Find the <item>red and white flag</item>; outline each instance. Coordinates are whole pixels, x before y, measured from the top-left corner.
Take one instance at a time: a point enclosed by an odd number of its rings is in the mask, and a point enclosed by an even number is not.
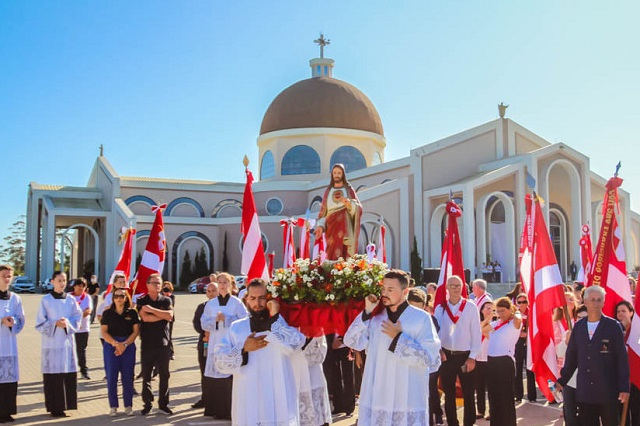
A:
[[[135,282],[133,290],[133,294],[145,294],[147,288],[146,283],[149,276],[155,273],[162,274],[165,260],[166,248],[166,241],[162,213],[167,206],[166,203],[159,206],[152,206],[152,211],[155,213],[155,217],[143,256],[135,277],[131,280]]]
[[[310,259],[310,229],[313,227],[307,215],[307,218],[298,218],[297,225],[300,229],[300,258],[305,259]]]
[[[591,230],[589,224],[582,225],[582,236],[579,241],[580,248],[580,252],[581,266],[576,279],[577,282],[584,283],[590,272],[593,260],[593,250],[591,238]]]
[[[293,235],[293,230],[296,225],[297,221],[292,218],[288,219],[280,220],[280,224],[283,228],[283,266],[285,269],[290,268],[293,266],[296,260],[295,247]]]
[[[628,355],[630,371],[630,382],[638,388],[640,388],[640,315],[638,314],[640,311],[640,286],[637,286],[634,302],[635,315],[633,315],[630,327],[626,339],[628,350]]]
[[[379,229],[378,243],[377,246],[376,259],[381,262],[385,263],[387,262],[386,249],[386,243],[385,239],[386,229],[381,219]]]
[[[559,376],[559,371],[556,356],[556,350],[552,317],[553,310],[566,304],[564,293],[564,285],[544,218],[538,197],[527,195],[525,199],[526,211],[525,226],[521,237],[520,258],[520,268],[523,287],[528,294],[530,300],[528,319],[529,328],[528,333],[528,349],[527,368],[534,372],[537,384],[549,401],[553,401],[554,397],[548,386],[548,379],[555,383]]]
[[[459,234],[457,219],[462,215],[462,211],[458,205],[451,199],[446,206],[446,211],[448,215],[448,223],[445,241],[442,251],[441,266],[438,282],[438,286],[435,294],[434,307],[446,302],[446,283],[448,278],[453,275],[458,275],[461,279],[463,284],[462,289],[462,297],[468,298],[468,291],[465,279],[461,244]]]
[[[131,268],[133,248],[133,243],[136,232],[135,228],[123,228],[120,240],[121,243],[124,242],[122,250],[117,264],[109,280],[109,283],[105,295],[110,293],[112,288],[114,279],[116,274],[120,274],[124,275],[128,286],[129,279],[131,276]]]
[[[247,167],[246,172],[247,179],[243,199],[241,230],[243,237],[243,244],[241,266],[241,273],[247,276],[247,283],[254,278],[262,278],[268,281],[269,277],[264,248],[262,242],[260,227],[252,189],[253,178],[252,174]]]
[[[320,239],[315,239],[312,256],[313,260],[317,260],[319,263],[323,263],[327,259],[326,248],[326,242],[325,233],[323,233]]]
[[[603,313],[608,316],[615,318],[615,306],[621,301],[625,300],[631,302],[631,292],[627,275],[624,249],[621,229],[618,223],[617,215],[619,214],[618,189],[624,181],[616,176],[610,179],[606,185],[606,191],[603,203],[603,219],[600,231],[600,235],[595,250],[593,261],[594,266],[587,278],[586,286],[601,285],[606,291]]]
[[[268,272],[270,279],[273,278],[274,263],[275,253],[273,250],[272,252],[268,254]]]

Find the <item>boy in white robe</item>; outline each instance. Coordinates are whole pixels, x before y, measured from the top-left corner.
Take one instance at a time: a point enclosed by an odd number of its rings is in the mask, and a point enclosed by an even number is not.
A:
[[[282,426],[299,426],[299,417],[297,395],[290,357],[293,352],[305,343],[305,337],[298,330],[289,326],[279,314],[279,305],[274,300],[267,302],[267,289],[263,279],[255,279],[248,283],[246,301],[250,316],[231,323],[228,334],[214,347],[215,369],[224,374],[233,374],[232,409],[232,425],[237,426],[275,425]]]
[[[13,276],[13,269],[10,265],[2,264],[0,268],[0,423],[14,422],[12,415],[17,413],[17,384],[19,377],[19,368],[16,335],[22,331],[25,323],[24,313],[20,296],[8,290]]]
[[[42,297],[40,306],[36,318],[36,330],[42,334],[42,350],[41,361],[43,377],[46,410],[50,412],[53,417],[67,417],[65,410],[72,410],[77,409],[77,358],[74,335],[80,326],[82,311],[72,296],[68,296],[65,292],[67,277],[63,272],[55,271],[51,280],[54,286],[52,292]]]
[[[313,338],[307,338],[304,345],[292,355],[292,364],[298,395],[300,422],[300,426],[319,426],[331,424],[332,418],[327,385],[322,366],[328,349],[325,335]]]
[[[440,342],[432,320],[426,312],[409,305],[406,300],[409,280],[405,272],[398,270],[391,270],[385,274],[380,301],[385,308],[378,314],[371,317],[378,300],[370,295],[365,301],[365,311],[354,320],[344,336],[344,343],[355,350],[367,350],[367,356],[360,395],[358,424],[382,426],[428,426],[428,379],[430,369],[437,369],[440,364]]]

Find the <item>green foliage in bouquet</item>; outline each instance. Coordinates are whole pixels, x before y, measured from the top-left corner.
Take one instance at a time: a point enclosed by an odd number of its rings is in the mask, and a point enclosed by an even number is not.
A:
[[[341,258],[336,261],[326,261],[321,263],[307,259],[298,259],[290,269],[281,268],[274,271],[274,277],[268,288],[271,297],[275,298],[279,297],[283,301],[289,303],[309,302],[318,303],[332,303],[363,299],[370,294],[380,295],[380,284],[384,275],[388,270],[387,265],[376,260],[369,262],[365,255],[356,255],[345,260]]]

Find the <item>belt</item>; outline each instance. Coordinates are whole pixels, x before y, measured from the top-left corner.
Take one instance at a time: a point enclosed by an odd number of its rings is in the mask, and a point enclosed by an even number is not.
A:
[[[456,351],[445,349],[447,348],[442,348],[445,353],[452,355],[459,355],[464,354],[468,355],[470,352],[470,350],[462,351]]]

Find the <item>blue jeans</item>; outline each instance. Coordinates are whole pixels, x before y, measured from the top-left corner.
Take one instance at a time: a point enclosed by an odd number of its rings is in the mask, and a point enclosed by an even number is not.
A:
[[[114,348],[109,344],[105,342],[103,346],[103,354],[107,379],[109,406],[112,408],[118,408],[118,375],[121,375],[123,391],[123,399],[125,407],[132,407],[133,391],[133,378],[136,354],[136,345],[132,344],[128,346],[122,355],[116,356],[114,352]],[[113,337],[117,341],[122,342],[126,340],[126,337]]]

